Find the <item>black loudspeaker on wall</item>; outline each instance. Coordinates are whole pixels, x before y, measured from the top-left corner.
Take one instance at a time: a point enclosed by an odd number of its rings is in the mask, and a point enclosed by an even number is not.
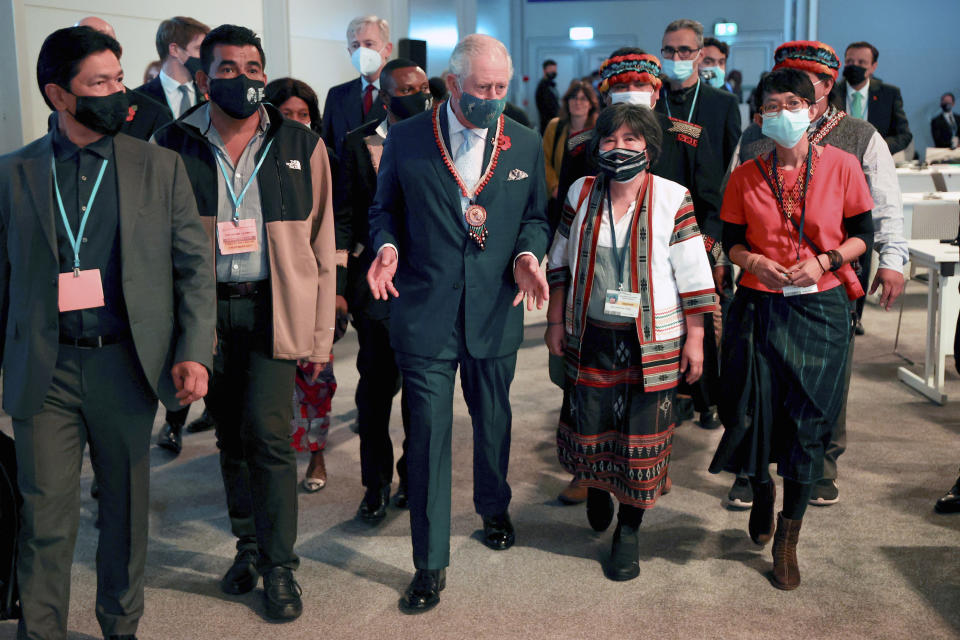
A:
[[[417,63],[422,68],[426,71],[427,65],[427,56],[426,41],[403,38],[398,41],[398,57],[405,58]]]

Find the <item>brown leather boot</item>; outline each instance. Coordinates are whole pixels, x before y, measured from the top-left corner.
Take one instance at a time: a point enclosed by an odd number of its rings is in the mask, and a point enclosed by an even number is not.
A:
[[[761,546],[766,545],[772,538],[774,526],[774,510],[776,494],[775,484],[772,480],[766,483],[754,485],[754,498],[749,517],[748,530],[750,536],[754,543]]]
[[[796,551],[802,520],[791,520],[784,517],[781,511],[778,515],[777,526],[772,549],[773,563],[773,576],[772,581],[774,586],[783,590],[793,590],[799,586],[801,579],[799,571],[797,555]]]

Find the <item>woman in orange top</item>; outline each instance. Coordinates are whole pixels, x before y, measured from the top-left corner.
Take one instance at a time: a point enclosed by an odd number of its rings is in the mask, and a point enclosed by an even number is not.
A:
[[[761,81],[763,133],[775,141],[775,149],[766,156],[740,166],[731,175],[722,205],[723,241],[731,260],[744,271],[726,321],[721,350],[722,386],[720,416],[726,429],[709,470],[747,473],[753,486],[754,498],[748,529],[753,541],[762,545],[769,541],[773,532],[775,491],[768,464],[776,461],[778,474],[783,477],[783,508],[778,517],[773,549],[773,585],[781,589],[796,589],[800,581],[796,552],[800,526],[814,483],[822,477],[824,451],[841,406],[846,353],[852,330],[850,301],[864,294],[849,263],[863,253],[873,232],[871,212],[873,202],[860,166],[855,156],[831,146],[822,147],[809,143],[806,132],[814,112],[815,92],[807,74],[791,68],[774,71]]]

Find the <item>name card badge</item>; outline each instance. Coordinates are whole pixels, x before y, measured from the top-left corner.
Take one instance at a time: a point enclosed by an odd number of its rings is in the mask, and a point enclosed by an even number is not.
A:
[[[615,290],[607,290],[605,297],[604,314],[613,315],[631,318],[637,318],[640,312],[641,296],[639,293],[630,292]]]
[[[101,277],[99,269],[91,269],[59,274],[58,287],[58,301],[59,311],[62,312],[101,307],[105,305]]]
[[[782,292],[785,297],[789,297],[799,295],[803,295],[815,293],[819,292],[818,286],[816,284],[805,287],[800,287],[789,285],[783,287]]]
[[[259,242],[256,221],[252,219],[244,219],[235,224],[233,221],[217,223],[218,244],[221,255],[229,255],[253,252],[259,248]]]

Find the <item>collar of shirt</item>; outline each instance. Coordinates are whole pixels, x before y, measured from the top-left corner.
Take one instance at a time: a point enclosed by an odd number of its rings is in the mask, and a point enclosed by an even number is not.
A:
[[[389,123],[387,118],[384,118],[380,125],[376,128],[375,133],[385,140],[388,134],[389,128]]]
[[[210,102],[206,102],[202,106],[191,113],[183,120],[184,124],[191,125],[198,129],[203,136],[212,143],[222,145],[222,141],[219,134],[212,125],[212,120],[210,116],[210,111],[211,107]],[[266,134],[270,123],[270,119],[265,107],[261,104],[258,109],[259,120],[258,129],[258,133]]]
[[[159,76],[162,88],[169,104],[173,104],[174,100],[179,107],[181,96],[179,89],[181,84],[169,76],[161,69]],[[187,88],[190,95],[192,104],[196,103],[196,89],[193,82],[183,83]]]
[[[372,83],[365,78],[367,77],[360,75],[362,85],[361,88],[361,94],[366,90],[367,86],[372,84],[376,92],[379,92],[380,88],[380,81],[379,77]]]
[[[65,135],[61,131],[59,127],[55,123],[52,129],[52,141],[55,159],[59,162],[66,162],[72,160],[82,149],[93,153],[104,159],[113,160],[113,138],[104,134],[100,139],[81,148],[76,145]]]
[[[852,105],[852,96],[856,93],[860,93],[863,97],[863,103],[866,107],[870,83],[869,79],[860,90],[855,90],[848,82],[847,87],[847,103]]]
[[[448,131],[449,143],[453,148],[449,149],[452,155],[456,153],[457,148],[459,148],[458,142],[454,138],[455,135],[464,131],[468,131],[478,136],[482,139],[486,138],[488,129],[470,128],[464,126],[457,118],[452,108],[451,100],[447,99],[447,109]]]

